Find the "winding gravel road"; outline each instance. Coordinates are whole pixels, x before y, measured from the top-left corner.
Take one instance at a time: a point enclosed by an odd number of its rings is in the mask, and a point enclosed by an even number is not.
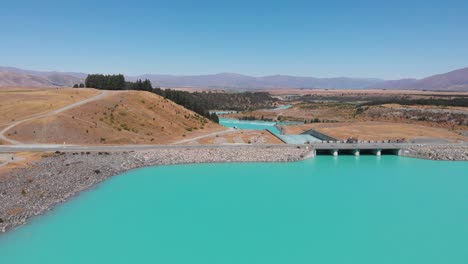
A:
[[[79,106],[98,100],[99,100],[107,96],[110,92],[108,91],[100,91],[100,94],[94,96],[78,102],[71,104],[48,113],[32,117],[24,119],[11,123],[6,127],[0,131],[0,140],[4,141],[10,143],[8,144],[19,145],[23,143],[21,142],[10,139],[4,135],[6,132],[16,126],[22,123],[40,118],[51,116],[58,114]]]

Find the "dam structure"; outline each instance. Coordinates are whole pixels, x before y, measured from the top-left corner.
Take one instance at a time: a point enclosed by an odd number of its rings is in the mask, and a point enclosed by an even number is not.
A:
[[[325,134],[313,129],[311,129],[302,133],[301,135],[309,135],[320,140],[325,141],[338,141],[338,139],[337,139]]]
[[[318,142],[310,143],[309,145],[312,149],[313,155],[331,155],[335,156],[342,155],[350,155],[359,156],[362,154],[373,155],[380,156],[385,154],[398,155],[402,155],[406,154],[407,150],[404,150],[412,144],[396,143],[346,143],[336,141],[338,142]]]

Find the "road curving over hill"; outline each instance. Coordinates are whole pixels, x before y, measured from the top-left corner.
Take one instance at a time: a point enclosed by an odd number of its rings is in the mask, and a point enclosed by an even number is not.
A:
[[[48,113],[16,121],[12,123],[11,123],[0,131],[0,140],[8,143],[14,145],[19,145],[23,143],[18,141],[10,139],[6,135],[5,137],[6,132],[18,125],[25,122],[41,118],[55,115],[66,111],[71,109],[94,101],[99,100],[107,96],[110,92],[108,91],[100,91],[100,93],[99,94],[81,101],[73,103],[64,107],[55,110]]]

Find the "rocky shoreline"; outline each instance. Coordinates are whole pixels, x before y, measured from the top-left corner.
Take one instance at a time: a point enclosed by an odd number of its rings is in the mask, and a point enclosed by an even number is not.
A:
[[[434,145],[426,146],[422,145],[420,146],[409,147],[401,151],[401,155],[404,156],[425,159],[434,160],[457,161],[468,161],[468,145],[450,145],[452,146],[444,145]]]
[[[0,179],[0,232],[4,232],[27,222],[29,218],[43,213],[80,192],[86,190],[110,177],[117,175],[129,170],[142,167],[158,165],[227,162],[288,162],[301,160],[310,156],[311,151],[305,147],[284,147],[278,148],[261,146],[254,148],[213,148],[161,149],[149,151],[109,152],[56,152],[50,157],[44,158],[31,167],[15,169]]]
[[[160,165],[206,163],[229,162],[290,162],[313,157],[312,148],[305,146],[276,147],[270,146],[211,148],[172,148],[147,151],[84,152],[57,152],[39,161],[32,167],[16,169],[0,178],[0,232],[4,232],[27,222],[29,218],[43,213],[80,192],[86,190],[111,177],[132,169],[149,166]],[[439,146],[435,145],[427,146],[422,145],[409,147],[400,151],[401,156],[435,160],[451,160],[468,161],[468,145]]]

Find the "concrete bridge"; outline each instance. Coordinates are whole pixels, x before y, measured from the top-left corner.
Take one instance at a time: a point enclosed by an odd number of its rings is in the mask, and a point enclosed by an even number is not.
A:
[[[390,154],[401,155],[405,148],[407,148],[416,144],[402,143],[341,143],[337,142],[335,143],[311,143],[310,145],[315,151],[314,155],[326,154],[330,154],[334,156],[338,156],[340,154],[351,154],[357,156],[364,154],[371,154],[379,156],[383,154]]]

